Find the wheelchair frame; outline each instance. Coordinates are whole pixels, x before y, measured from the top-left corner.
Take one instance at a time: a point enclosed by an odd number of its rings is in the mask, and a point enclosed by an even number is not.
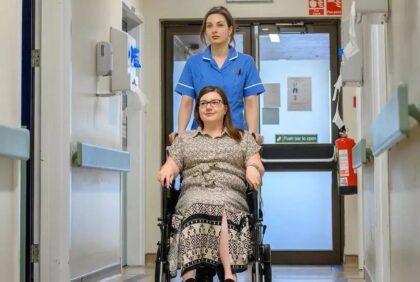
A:
[[[252,189],[247,192],[247,200],[251,216],[250,220],[251,226],[251,230],[253,234],[254,248],[252,263],[252,282],[272,282],[271,261],[271,250],[269,244],[263,244],[263,237],[266,227],[263,223],[263,215],[261,207],[261,203],[260,192]],[[158,243],[157,254],[155,264],[155,282],[169,282],[171,279],[169,272],[169,265],[168,258],[171,217],[175,210],[175,206],[179,196],[180,191],[163,187],[162,190],[162,214],[158,221],[159,221],[158,225],[161,231],[161,239]],[[197,279],[197,281],[213,281],[211,273],[210,276],[201,280]],[[199,273],[202,269],[197,269],[197,276]]]

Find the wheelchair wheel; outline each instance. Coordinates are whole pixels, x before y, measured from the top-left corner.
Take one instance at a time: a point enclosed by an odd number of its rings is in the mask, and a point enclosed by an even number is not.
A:
[[[264,282],[271,282],[272,280],[272,276],[271,257],[271,248],[269,244],[264,244],[263,247],[263,255],[262,253],[264,268]]]
[[[252,282],[263,282],[263,277],[264,275],[262,266],[259,262],[255,262],[252,267]],[[257,275],[257,271],[258,269],[258,273]]]
[[[157,256],[155,264],[155,282],[170,282],[170,277],[168,263],[162,260],[161,253],[161,246],[159,246],[157,252]]]

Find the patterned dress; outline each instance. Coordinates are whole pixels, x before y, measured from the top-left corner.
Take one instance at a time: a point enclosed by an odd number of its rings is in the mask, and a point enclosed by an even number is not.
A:
[[[169,262],[171,275],[176,276],[177,269],[180,268],[182,276],[185,272],[197,268],[198,264],[214,268],[221,263],[219,256],[219,244],[221,227],[222,211],[226,211],[228,223],[229,245],[230,260],[233,272],[240,272],[246,270],[249,256],[252,252],[252,242],[248,219],[249,212],[246,200],[246,163],[251,156],[260,151],[260,147],[249,132],[245,131],[240,142],[236,142],[225,130],[221,137],[214,138],[203,133],[199,130],[194,130],[178,136],[172,145],[167,149],[170,156],[175,162],[182,173],[183,180],[181,186],[181,192],[172,221],[173,230],[170,241]]]

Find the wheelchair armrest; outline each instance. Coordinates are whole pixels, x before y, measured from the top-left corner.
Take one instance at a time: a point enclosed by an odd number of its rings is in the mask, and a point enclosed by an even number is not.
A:
[[[248,187],[248,189],[246,193],[247,195],[247,202],[249,209],[250,212],[253,216],[253,221],[255,222],[263,218],[263,214],[262,212],[260,200],[259,191],[256,190],[252,188]],[[260,210],[256,211],[256,210],[258,206]]]
[[[169,189],[165,187],[161,187],[162,191],[162,197],[161,201],[162,207],[161,205],[162,213],[162,218],[166,218],[165,219],[169,216],[170,217],[175,211],[175,207],[177,203],[180,194],[180,190],[175,189],[173,188]]]

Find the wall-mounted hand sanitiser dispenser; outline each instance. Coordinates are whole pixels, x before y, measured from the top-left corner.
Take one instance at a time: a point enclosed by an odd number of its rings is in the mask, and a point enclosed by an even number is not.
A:
[[[135,39],[127,33],[111,27],[111,40],[113,48],[113,60],[114,68],[112,74],[112,91],[125,91],[138,92],[139,84],[139,79],[137,71],[141,66],[139,60],[139,49],[136,45]]]
[[[96,75],[99,76],[108,76],[112,75],[113,65],[113,60],[112,47],[111,43],[101,41],[103,42],[98,42],[96,46]]]

